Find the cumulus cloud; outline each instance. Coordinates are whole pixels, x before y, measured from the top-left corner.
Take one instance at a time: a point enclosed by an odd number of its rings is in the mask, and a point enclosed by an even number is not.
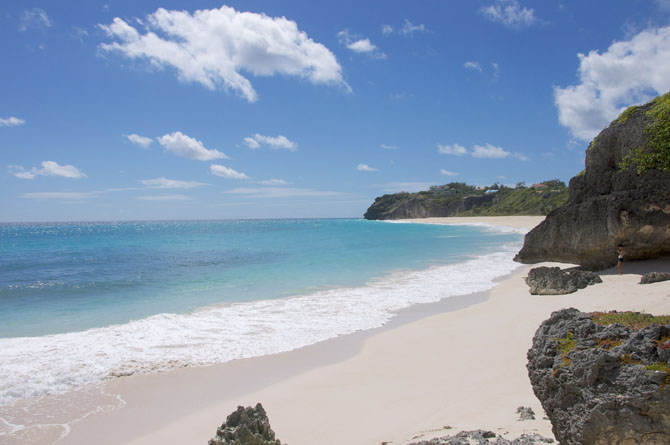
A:
[[[389,35],[393,33],[394,32],[394,28],[391,25],[385,24],[383,25],[382,26],[381,31],[383,35]]]
[[[10,118],[3,119],[5,118],[0,118],[0,126],[4,126],[8,127],[24,125],[26,121],[13,116],[8,117]]]
[[[445,145],[438,144],[438,152],[442,154],[454,155],[458,156],[462,156],[468,153],[467,149],[459,144]]]
[[[159,177],[161,178],[141,180],[142,184],[149,187],[153,188],[170,189],[189,189],[206,185],[208,185],[204,183],[195,181],[187,181],[167,179],[163,177]]]
[[[123,135],[128,141],[134,144],[146,149],[147,148],[152,144],[153,140],[152,138],[142,136],[135,134],[130,134],[128,135]]]
[[[388,150],[397,150],[398,148],[398,147],[394,145],[390,145],[382,144],[379,146],[383,149]]]
[[[479,63],[477,62],[471,61],[467,61],[464,65],[465,68],[468,69],[476,70],[477,71],[482,72],[482,69]]]
[[[216,164],[210,164],[210,172],[215,175],[218,176],[230,179],[248,179],[247,175],[241,172],[235,171],[234,169],[226,167],[222,165]]]
[[[458,173],[445,170],[446,169],[440,169],[440,173],[445,176],[457,176],[458,174]]]
[[[415,32],[427,32],[427,29],[424,24],[415,25],[406,18],[402,27],[399,31],[400,34],[409,37],[413,37]]]
[[[229,159],[226,155],[218,150],[205,148],[202,142],[194,138],[188,136],[178,131],[168,134],[166,134],[158,138],[158,142],[168,151],[170,151],[179,156],[195,160],[206,161],[217,159]]]
[[[19,24],[18,31],[24,32],[30,29],[41,29],[52,26],[52,23],[47,14],[43,9],[39,8],[33,8],[28,10],[25,10],[20,14],[19,19],[20,23]]]
[[[290,184],[286,181],[282,179],[268,179],[270,180],[266,180],[260,181],[260,184],[270,186],[281,186]]]
[[[538,21],[534,14],[534,10],[531,8],[522,7],[517,0],[496,0],[493,5],[485,6],[480,9],[480,13],[487,19],[493,22],[501,23],[507,27],[519,29],[531,26]]]
[[[365,164],[359,163],[356,168],[357,171],[363,171],[368,172],[379,171],[379,169],[371,167]]]
[[[261,187],[259,188],[237,188],[226,191],[224,193],[235,195],[241,195],[247,198],[276,198],[299,197],[325,197],[342,195],[339,192],[325,191],[301,188],[275,187]]]
[[[103,51],[117,52],[131,59],[145,59],[158,68],[171,67],[176,70],[180,81],[198,83],[211,90],[220,89],[236,92],[250,102],[256,101],[258,96],[251,83],[241,72],[249,73],[255,76],[270,76],[278,74],[303,78],[314,84],[339,86],[350,92],[349,87],[342,76],[342,69],[333,53],[325,46],[312,40],[304,31],[300,31],[296,23],[283,17],[269,17],[263,14],[239,11],[224,5],[220,9],[198,10],[193,13],[160,8],[138,23],[136,27],[117,17],[108,25],[98,25],[115,41],[99,45]]]
[[[378,49],[376,45],[372,44],[368,38],[358,38],[349,33],[348,29],[344,29],[338,33],[338,37],[341,44],[342,44],[354,52],[367,54],[375,58],[382,59],[386,58],[386,55]]]
[[[628,106],[648,102],[652,97],[670,90],[670,26],[646,30],[634,35],[630,40],[615,42],[602,54],[595,50],[590,51],[588,55],[578,54],[580,62],[578,72],[580,84],[564,87],[554,87],[554,96],[560,124],[568,128],[575,137],[582,140],[590,140]]]
[[[523,161],[527,161],[530,159],[521,153],[515,152],[509,152],[500,147],[487,143],[483,145],[475,144],[471,151],[458,144],[448,145],[444,145],[438,144],[438,152],[442,154],[461,156],[465,155],[469,155],[475,158],[482,159],[491,158],[496,159],[500,159],[509,157],[513,157]]]
[[[257,133],[243,139],[244,143],[251,149],[259,149],[262,145],[266,145],[273,149],[285,149],[289,151],[296,151],[298,146],[295,142],[291,141],[283,135],[279,135],[275,137],[265,136]]]
[[[32,167],[29,171],[20,166],[12,165],[9,166],[9,172],[17,178],[33,180],[38,176],[57,176],[76,179],[87,177],[85,174],[75,167],[71,165],[60,165],[53,161],[43,161],[41,164],[41,168]]]

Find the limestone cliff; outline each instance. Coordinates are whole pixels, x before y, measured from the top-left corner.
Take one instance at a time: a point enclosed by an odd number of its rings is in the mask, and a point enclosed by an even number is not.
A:
[[[552,211],[543,222],[526,235],[523,247],[514,260],[524,263],[555,261],[579,264],[595,271],[612,266],[617,262],[617,245],[622,244],[625,249],[625,260],[646,259],[670,254],[670,172],[667,168],[667,159],[670,155],[670,92],[647,104],[630,108],[594,139],[586,152],[585,171],[570,180],[568,200],[564,205]]]

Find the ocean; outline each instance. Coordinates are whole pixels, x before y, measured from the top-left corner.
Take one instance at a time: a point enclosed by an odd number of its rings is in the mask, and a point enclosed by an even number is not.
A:
[[[258,220],[0,224],[0,406],[24,398],[65,392],[73,388],[120,376],[216,363],[290,350],[338,336],[384,325],[402,307],[490,289],[495,279],[510,272],[517,266],[511,259],[522,243],[522,235],[516,230],[473,225],[452,226],[343,219],[300,219],[292,220]]]

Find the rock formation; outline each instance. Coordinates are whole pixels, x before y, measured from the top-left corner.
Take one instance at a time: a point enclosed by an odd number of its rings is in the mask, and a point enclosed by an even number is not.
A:
[[[275,434],[271,428],[265,411],[259,402],[254,408],[249,407],[245,408],[241,406],[227,417],[225,422],[217,429],[216,436],[207,443],[210,445],[281,445],[281,442],[275,438]]]
[[[528,370],[533,389],[551,421],[554,435],[561,444],[605,444],[624,443],[654,445],[670,444],[670,317],[656,317],[646,314],[633,313],[585,314],[573,308],[554,312],[549,319],[543,322],[535,334],[532,347],[528,352]]]
[[[558,267],[538,267],[530,270],[528,276],[525,280],[529,287],[530,294],[535,295],[558,295],[572,293],[593,284],[602,283],[602,279],[597,275],[592,272],[575,269],[561,269]]]
[[[670,280],[670,273],[666,272],[650,272],[642,276],[639,284],[649,284],[657,282],[666,281]]]
[[[622,244],[625,248],[625,260],[641,260],[670,254],[670,172],[661,168],[638,172],[635,163],[623,168],[638,153],[658,153],[657,135],[660,131],[670,134],[670,92],[645,105],[629,109],[593,140],[586,152],[585,171],[570,180],[568,200],[564,205],[550,212],[543,222],[525,236],[524,246],[514,260],[527,264],[548,261],[554,261],[578,264],[593,270],[599,270],[615,265],[617,261],[617,245]],[[669,150],[667,140],[662,150]]]
[[[506,439],[500,436],[497,436],[494,432],[485,430],[475,430],[473,431],[463,431],[455,435],[442,437],[413,443],[408,445],[469,445],[473,444],[480,445],[533,445],[550,444],[555,443],[553,439],[543,437],[538,434],[522,434],[519,438],[513,439]]]

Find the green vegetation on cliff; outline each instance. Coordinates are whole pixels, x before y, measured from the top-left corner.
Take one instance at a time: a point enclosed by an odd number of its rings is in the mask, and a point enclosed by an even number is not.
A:
[[[522,182],[512,188],[497,183],[487,187],[477,187],[463,183],[453,183],[437,186],[432,186],[429,190],[416,193],[403,192],[394,194],[389,194],[378,197],[365,214],[365,219],[390,219],[453,216],[492,216],[515,215],[545,215],[565,202],[568,195],[566,184],[559,180],[550,180],[527,188]]]
[[[646,150],[641,147],[634,148],[632,154],[625,157],[621,163],[620,168],[625,170],[634,165],[639,175],[648,170],[653,170],[670,171],[670,92],[655,98],[651,103],[651,107],[644,112],[651,121],[646,127],[644,131],[650,148]],[[640,110],[641,107],[633,106],[624,111],[617,120],[617,122],[626,122],[632,115]]]

